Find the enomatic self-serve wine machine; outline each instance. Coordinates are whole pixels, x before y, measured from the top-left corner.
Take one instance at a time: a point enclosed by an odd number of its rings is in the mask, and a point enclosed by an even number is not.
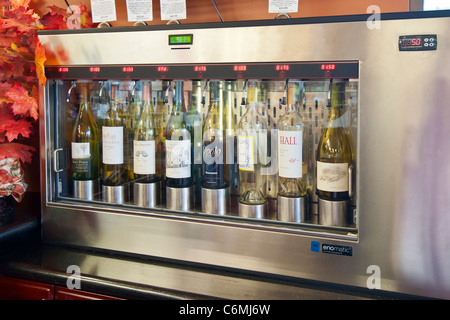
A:
[[[450,146],[448,142],[450,113],[449,10],[424,13],[402,13],[382,14],[377,28],[371,26],[366,15],[356,16],[94,29],[42,31],[38,35],[49,56],[46,67],[47,85],[42,88],[40,134],[41,139],[42,211],[42,233],[44,242],[168,259],[215,267],[430,297],[450,298],[450,232]],[[90,91],[88,101],[99,130],[99,175],[88,181],[73,179],[73,126],[79,110],[79,83],[87,80]],[[289,110],[297,110],[301,117],[300,133],[291,134],[289,140],[302,143],[301,163],[289,175],[305,178],[306,196],[300,201],[285,199],[279,209],[279,163],[295,162],[295,157],[278,159],[278,120]],[[342,179],[338,192],[345,191],[346,202],[321,203],[315,190],[325,181],[322,163],[318,185],[317,150],[323,130],[339,125],[350,143],[348,163],[326,171],[326,180]],[[135,126],[142,112],[143,88],[148,81],[152,88],[145,95],[151,102],[155,146],[138,152],[145,157],[152,149],[160,179],[154,187],[140,186],[133,166]],[[213,150],[217,155],[224,151],[226,161],[220,171],[226,178],[220,191],[213,189],[203,190],[205,148],[204,123],[218,120],[209,116],[213,99],[218,105],[217,114],[225,119],[222,133],[209,137],[208,143],[222,141]],[[104,177],[115,169],[105,166],[107,147],[105,121],[115,111],[122,121],[123,181],[118,185],[108,185]],[[252,183],[259,189],[263,206],[252,214],[243,214],[241,191]],[[329,89],[341,82],[340,121],[331,124],[328,115],[333,99]],[[178,125],[187,130],[183,137],[175,140],[168,134],[171,118],[181,113]],[[244,120],[266,130],[251,133],[240,131]],[[184,179],[183,173],[188,175],[181,190],[168,184],[168,178]],[[286,103],[288,88],[295,83],[293,106]],[[253,119],[246,114],[251,102],[257,110]],[[338,146],[335,155],[326,161],[340,163]],[[248,174],[258,165],[260,176]],[[253,147],[252,152],[241,151],[243,145]],[[245,158],[260,162],[239,162]],[[184,145],[183,153],[173,156]]]

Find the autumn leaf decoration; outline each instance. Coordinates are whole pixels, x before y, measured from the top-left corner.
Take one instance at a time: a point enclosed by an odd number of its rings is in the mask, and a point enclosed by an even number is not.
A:
[[[44,85],[46,81],[44,72],[45,52],[37,38],[37,30],[39,26],[38,17],[29,6],[30,0],[13,0],[9,1],[1,0],[2,9],[0,9],[0,139],[0,160],[7,158],[19,159],[23,163],[31,163],[34,147],[24,144],[24,139],[29,138],[33,131],[33,127],[38,119],[38,84]]]
[[[64,29],[85,28],[89,28],[93,27],[92,19],[89,13],[87,8],[84,4],[80,3],[80,4],[68,7],[67,9],[62,9],[57,6],[53,5],[48,7],[50,11],[42,17],[40,21],[44,29]]]
[[[31,163],[32,155],[35,150],[32,146],[24,144],[24,139],[30,138],[38,118],[38,85],[45,85],[46,81],[44,66],[46,59],[45,51],[38,39],[37,29],[54,29],[85,28],[92,27],[92,20],[85,5],[81,4],[65,9],[54,6],[48,7],[50,11],[41,18],[29,6],[31,0],[0,0],[0,160],[7,158],[19,159],[23,163]]]

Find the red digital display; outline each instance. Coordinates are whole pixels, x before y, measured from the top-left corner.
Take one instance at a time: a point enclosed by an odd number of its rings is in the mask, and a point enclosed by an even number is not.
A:
[[[289,69],[289,65],[276,65],[276,70],[279,71],[288,71]]]
[[[334,70],[336,66],[335,64],[322,64],[321,67],[322,70]]]
[[[205,72],[206,70],[206,66],[195,66],[194,69],[194,71],[199,72]]]
[[[407,39],[403,39],[402,42],[402,47],[416,47],[421,45],[421,38],[415,38],[409,39],[409,38]]]
[[[248,66],[244,65],[234,65],[234,71],[246,71],[246,67]]]
[[[100,67],[90,67],[89,70],[91,72],[100,72]]]
[[[124,72],[133,72],[134,68],[133,70],[133,67],[123,67],[122,70]]]
[[[168,67],[166,66],[158,66],[157,69],[158,72],[166,72],[168,71]]]
[[[58,70],[58,72],[63,73],[70,71],[69,70],[69,68],[67,67],[59,67]]]

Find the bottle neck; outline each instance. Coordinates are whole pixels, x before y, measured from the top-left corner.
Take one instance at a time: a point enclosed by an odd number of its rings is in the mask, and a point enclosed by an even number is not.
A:
[[[223,98],[224,108],[224,113],[226,124],[226,128],[229,129],[234,129],[233,108],[233,102],[232,95],[233,91],[232,84],[231,82],[226,82],[226,86],[224,92]]]
[[[202,89],[201,82],[199,81],[195,81],[192,86],[193,86],[191,97],[189,105],[189,111],[196,112],[198,112],[199,108],[199,107],[202,103]]]
[[[340,118],[341,114],[340,106],[335,106],[331,105],[328,109],[328,120],[331,121],[338,120]]]
[[[174,97],[173,112],[178,113],[179,113],[182,111],[184,103],[184,93],[183,82],[181,81],[176,81],[175,92]]]
[[[287,111],[290,112],[297,112],[297,106],[294,102],[293,104],[288,104]]]
[[[214,109],[219,108],[223,100],[223,97],[221,85],[219,82],[212,82],[210,85],[210,98],[209,96],[210,104],[210,109]]]
[[[250,109],[256,109],[256,105],[257,99],[258,91],[256,87],[249,87],[247,90],[247,107]]]
[[[297,111],[297,108],[295,96],[295,89],[293,85],[291,86],[289,86],[287,93],[287,111],[290,112]]]
[[[328,116],[329,120],[337,120],[341,115],[341,107],[344,105],[345,101],[345,83],[341,82],[337,82],[339,83],[333,83],[331,87],[330,100],[330,106],[328,109],[329,114]]]
[[[78,86],[79,95],[80,103],[80,107],[79,111],[80,115],[85,113],[89,112],[89,99],[87,83],[80,83],[76,86]]]
[[[112,86],[111,84],[111,96],[110,107],[116,109],[117,109],[119,100],[119,88],[117,84],[113,84]]]
[[[143,100],[142,115],[145,116],[149,116],[152,110],[151,93],[151,89],[150,84],[144,84],[143,89]]]

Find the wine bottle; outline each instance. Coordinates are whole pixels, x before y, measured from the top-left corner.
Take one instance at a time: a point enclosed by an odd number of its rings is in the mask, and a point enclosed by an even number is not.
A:
[[[165,160],[164,162],[165,154],[165,132],[164,125],[167,109],[167,103],[165,103],[165,92],[168,86],[167,81],[156,80],[151,84],[153,84],[152,91],[157,93],[153,98],[153,109],[152,116],[155,132],[156,130],[156,135],[155,139],[156,143],[156,167],[161,170],[160,176],[162,180],[162,184],[164,185],[165,181],[163,178],[165,174]]]
[[[124,125],[124,161],[126,165],[127,175],[127,181],[131,181],[134,180],[134,173],[132,168],[133,164],[133,146],[135,126],[137,122],[140,111],[140,109],[136,110],[134,109],[135,103],[133,102],[134,98],[132,92],[134,91],[135,83],[134,81],[121,81],[119,88],[120,88],[119,101],[119,117]]]
[[[102,138],[103,184],[107,186],[118,186],[124,184],[127,180],[127,176],[128,172],[126,163],[124,161],[124,139],[126,138],[124,129],[125,127],[125,123],[119,103],[119,82],[115,82],[111,84],[111,97],[107,113],[102,130]]]
[[[285,197],[302,197],[306,196],[307,190],[306,176],[307,154],[306,149],[304,125],[303,120],[297,109],[298,98],[296,100],[296,90],[299,84],[289,82],[287,90],[287,111],[279,118],[278,123],[278,195]]]
[[[202,96],[202,81],[196,80],[190,82],[192,87],[190,91],[190,98],[188,102],[189,107],[186,113],[186,126],[191,135],[191,139],[193,142],[191,151],[193,166],[193,182],[195,185],[195,203],[201,203],[201,194],[202,172],[202,119],[199,111],[201,110],[203,101]]]
[[[165,142],[166,146],[166,184],[168,187],[183,188],[192,186],[193,182],[191,168],[191,135],[186,126],[184,98],[184,82],[178,79],[175,83],[175,90],[174,101],[172,109],[166,128]]]
[[[186,113],[186,127],[191,134],[191,139],[193,142],[193,147],[192,154],[194,161],[194,165],[198,165],[200,168],[202,164],[201,156],[202,158],[202,122],[199,110],[201,110],[202,106],[202,81],[192,81],[191,85],[192,89],[190,93],[190,100],[188,103],[189,107]]]
[[[232,186],[231,191],[232,194],[238,193],[239,179],[238,180],[237,152],[236,119],[234,116],[233,108],[235,101],[233,97],[235,86],[235,81],[226,80],[225,83],[223,98],[225,123],[225,165],[225,173],[226,177],[229,181],[229,184]]]
[[[98,91],[97,104],[97,124],[100,129],[104,124],[107,117],[107,112],[109,108],[109,100],[110,98],[109,93],[110,85],[109,81],[103,81],[100,85],[100,87]]]
[[[349,169],[352,159],[352,149],[346,128],[344,128],[341,116],[341,109],[345,103],[345,81],[339,81],[333,80],[331,84],[330,103],[328,110],[328,114],[327,125],[324,129],[318,144],[316,160],[317,172],[317,194],[319,198],[330,201],[343,201],[349,199]]]
[[[278,185],[278,178],[277,174],[278,170],[277,157],[276,159],[277,149],[276,150],[277,142],[277,125],[276,121],[268,111],[269,104],[268,102],[270,81],[261,81],[261,89],[258,94],[258,111],[261,113],[262,117],[266,119],[267,123],[267,129],[260,133],[260,142],[261,146],[259,153],[262,164],[262,168],[261,173],[266,176],[267,181],[266,186],[266,197],[273,199],[277,197]]]
[[[98,178],[99,172],[99,136],[98,127],[92,113],[89,101],[89,83],[85,81],[78,81],[77,85],[79,93],[80,104],[78,114],[74,126],[72,137],[71,149],[72,155],[72,165],[73,171],[72,176],[74,180],[93,180]]]
[[[265,141],[260,142],[261,133],[267,130],[267,122],[257,110],[257,87],[258,81],[250,80],[247,90],[247,101],[246,106],[247,110],[240,120],[239,124],[238,141],[238,160],[240,188],[240,202],[244,204],[253,205],[257,205],[266,203],[266,176],[261,174],[261,169],[262,163],[259,157],[259,149],[264,146]]]
[[[133,144],[133,173],[134,171],[136,181],[142,183],[152,183],[160,181],[161,168],[157,168],[156,157],[157,132],[154,126],[154,120],[152,116],[153,107],[151,100],[151,84],[149,80],[142,83],[142,110],[137,121]]]
[[[223,82],[218,80],[211,80],[209,83],[209,106],[203,129],[203,171],[202,187],[210,189],[222,189],[228,187],[228,182],[225,176],[225,132],[225,119],[223,109]]]

